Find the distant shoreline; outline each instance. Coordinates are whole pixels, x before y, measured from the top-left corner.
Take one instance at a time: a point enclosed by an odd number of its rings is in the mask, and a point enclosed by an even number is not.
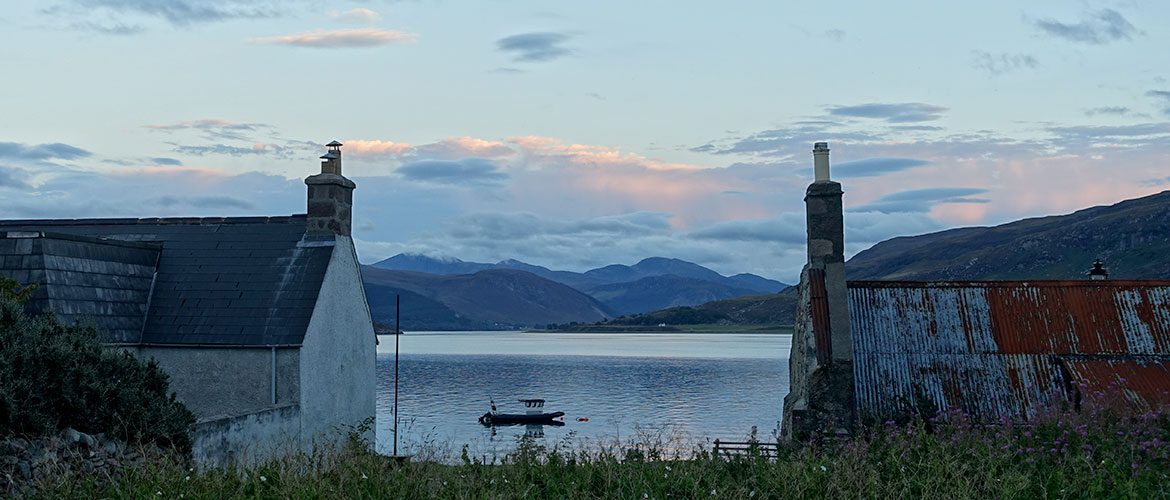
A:
[[[560,329],[528,329],[523,331],[538,333],[612,333],[616,334],[627,333],[693,333],[710,334],[733,333],[775,334],[780,335],[793,333],[793,325],[727,325],[711,324],[655,326],[647,325],[595,325],[581,325]]]

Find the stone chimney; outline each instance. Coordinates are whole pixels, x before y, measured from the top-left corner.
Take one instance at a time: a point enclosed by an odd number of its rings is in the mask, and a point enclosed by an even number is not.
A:
[[[801,274],[792,349],[789,359],[790,393],[785,397],[781,437],[797,441],[836,439],[851,435],[855,424],[853,361],[853,352],[844,265],[844,236],[842,192],[840,184],[831,180],[828,143],[816,142],[813,149],[814,182],[808,186],[804,200],[806,204],[807,244],[808,260]]]
[[[805,199],[807,228],[808,268],[823,270],[831,336],[831,356],[833,360],[852,361],[852,346],[844,265],[844,241],[842,189],[840,184],[830,179],[829,150],[827,142],[816,142],[813,148],[815,181],[807,187]]]
[[[1108,272],[1103,263],[1100,259],[1096,259],[1093,264],[1092,267],[1088,273],[1089,278],[1092,280],[1108,280]]]
[[[322,156],[321,173],[307,177],[305,181],[308,188],[307,210],[308,214],[306,232],[310,234],[333,234],[345,236],[351,236],[352,204],[352,194],[356,185],[342,175],[341,148],[342,144],[337,141],[333,141],[327,144],[328,152]]]

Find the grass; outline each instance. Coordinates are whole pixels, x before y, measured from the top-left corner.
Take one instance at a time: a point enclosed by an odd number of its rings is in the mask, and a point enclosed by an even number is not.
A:
[[[880,423],[846,442],[781,446],[779,459],[768,460],[758,456],[716,457],[706,447],[686,449],[676,443],[643,436],[631,442],[585,447],[523,439],[501,463],[484,463],[464,454],[454,465],[422,460],[398,464],[355,443],[339,453],[291,457],[244,470],[194,470],[180,463],[157,463],[105,485],[94,480],[45,482],[39,492],[46,497],[79,498],[629,498],[1170,498],[1170,417],[1164,413],[1058,412],[1039,416],[1027,424],[976,425],[957,413],[945,419],[905,424]]]

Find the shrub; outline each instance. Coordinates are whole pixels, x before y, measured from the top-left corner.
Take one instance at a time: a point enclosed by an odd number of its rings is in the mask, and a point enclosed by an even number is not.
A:
[[[67,427],[91,434],[104,433],[129,442],[142,443],[151,442],[187,453],[191,448],[190,429],[194,422],[194,415],[168,393],[169,378],[153,360],[146,364],[120,349],[104,347],[93,327],[61,324],[53,315],[28,316],[12,294],[0,294],[0,437],[8,435],[46,435]]]

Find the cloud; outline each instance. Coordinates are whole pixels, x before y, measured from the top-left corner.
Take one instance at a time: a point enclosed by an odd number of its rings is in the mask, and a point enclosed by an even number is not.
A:
[[[33,145],[11,142],[0,142],[0,158],[29,161],[39,161],[56,159],[61,160],[72,160],[88,157],[92,155],[89,151],[66,144],[57,143]]]
[[[344,141],[343,157],[352,157],[362,159],[368,159],[391,158],[398,157],[414,148],[409,144],[390,141],[374,140],[348,139]]]
[[[138,24],[129,24],[117,22],[111,23],[105,23],[89,21],[76,22],[71,24],[70,28],[80,31],[85,31],[97,33],[105,35],[123,36],[136,35],[142,33],[147,29],[143,26]]]
[[[844,124],[835,122],[811,124],[794,124],[794,126],[767,130],[729,141],[715,141],[689,149],[690,151],[714,154],[743,154],[776,157],[787,157],[799,154],[811,153],[812,146],[815,142],[827,141],[831,144],[842,142],[850,143],[874,141],[881,138],[869,132],[844,130]]]
[[[165,157],[156,157],[149,160],[156,165],[175,166],[179,166],[183,165],[182,161],[173,158]]]
[[[1122,106],[1106,106],[1102,107],[1098,107],[1085,110],[1085,115],[1090,117],[1100,115],[1125,115],[1130,113],[1130,108]]]
[[[850,210],[857,212],[906,213],[929,212],[936,204],[947,203],[989,203],[990,200],[982,198],[970,198],[970,196],[987,193],[989,189],[977,188],[925,188],[896,192],[883,196],[877,200]]]
[[[510,176],[505,172],[501,171],[491,160],[480,158],[468,158],[460,160],[420,160],[404,164],[396,169],[397,173],[408,180],[444,185],[461,186],[481,186],[499,184],[507,180]]]
[[[251,38],[248,43],[259,44],[271,44],[318,48],[342,48],[373,47],[396,43],[414,42],[418,36],[407,32],[374,28],[354,28],[328,31],[320,30],[297,34]]]
[[[1042,19],[1034,22],[1035,27],[1050,36],[1075,42],[1099,45],[1121,40],[1128,40],[1139,31],[1121,14],[1114,9],[1103,9],[1097,12],[1089,13],[1081,21],[1074,23],[1065,23],[1050,19]]]
[[[568,34],[551,32],[533,32],[514,35],[499,39],[496,43],[498,50],[511,54],[514,61],[523,62],[542,62],[549,61],[572,54],[572,50],[562,45],[571,38]]]
[[[195,24],[216,22],[242,18],[249,19],[277,17],[285,13],[285,5],[275,0],[71,0],[74,8],[70,10],[78,15],[92,17],[95,12],[118,15],[133,15],[161,19],[174,26],[185,27]]]
[[[378,22],[382,16],[376,12],[367,8],[357,7],[344,12],[337,11],[333,11],[328,14],[333,19],[341,22],[358,23],[363,23],[370,24]]]
[[[844,30],[836,29],[830,29],[823,32],[824,37],[837,42],[843,41],[846,36],[846,32]]]
[[[181,207],[188,207],[204,209],[214,209],[233,208],[247,210],[255,209],[256,205],[244,199],[228,196],[198,196],[194,197],[176,196],[169,195],[150,200],[154,203],[162,207],[170,208]]]
[[[254,135],[248,133],[272,132],[272,126],[262,123],[236,122],[220,119],[201,119],[197,120],[183,121],[170,124],[150,124],[142,126],[151,131],[170,132],[192,130],[201,132],[204,138],[211,140],[227,140],[250,141],[254,140]]]
[[[831,166],[832,176],[844,178],[879,176],[888,173],[901,171],[912,168],[929,164],[929,161],[909,158],[874,157],[838,163]]]
[[[1147,96],[1160,100],[1165,107],[1161,111],[1168,116],[1170,116],[1170,91],[1162,90],[1151,90],[1146,93]]]
[[[780,218],[761,220],[739,220],[717,223],[699,230],[689,233],[689,237],[704,240],[737,241],[745,242],[782,243],[798,245],[806,242],[807,236],[803,214],[795,213],[789,213]]]
[[[1039,66],[1039,62],[1034,56],[1026,54],[1010,54],[1006,53],[994,54],[988,52],[978,51],[974,51],[973,64],[975,68],[986,72],[992,76],[997,76],[1015,71],[1021,69],[1034,69]]]
[[[22,169],[0,166],[0,188],[29,189],[31,186],[26,182],[27,172]]]
[[[198,146],[180,145],[175,145],[173,151],[181,153],[199,156],[212,155],[224,155],[236,157],[255,155],[264,155],[285,156],[290,152],[288,148],[281,146],[258,143],[248,147],[242,147],[220,144]]]
[[[858,105],[830,107],[828,111],[830,115],[879,119],[891,123],[912,123],[938,120],[948,108],[921,103],[867,103]]]

